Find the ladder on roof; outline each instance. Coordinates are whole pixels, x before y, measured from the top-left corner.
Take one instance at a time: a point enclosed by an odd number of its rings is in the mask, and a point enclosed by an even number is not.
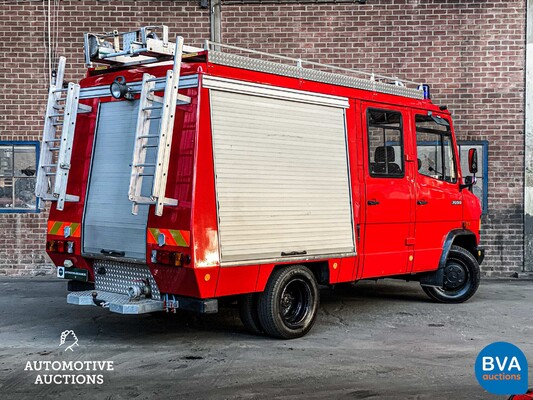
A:
[[[145,73],[143,77],[134,146],[130,183],[128,196],[132,204],[132,214],[137,215],[139,204],[155,204],[155,215],[162,216],[164,205],[170,205],[174,206],[178,204],[178,200],[165,197],[169,163],[177,101],[183,104],[190,103],[191,99],[178,93],[184,37],[177,37],[173,69],[167,71],[165,82],[164,97],[155,95],[157,78],[152,75]],[[151,190],[149,194],[143,193],[143,183],[145,178],[151,179]],[[152,121],[159,121],[154,132]],[[153,149],[152,158],[148,154],[149,149]]]
[[[63,81],[66,61],[65,57],[60,57],[55,81],[50,86],[44,125],[42,144],[40,155],[35,192],[37,197],[41,199],[39,208],[44,209],[44,201],[57,201],[57,210],[63,210],[65,202],[74,202],[79,201],[79,197],[66,193],[69,174],[72,150],[77,114],[90,112],[92,108],[86,105],[79,104],[80,84],[69,83],[67,87],[63,89]]]

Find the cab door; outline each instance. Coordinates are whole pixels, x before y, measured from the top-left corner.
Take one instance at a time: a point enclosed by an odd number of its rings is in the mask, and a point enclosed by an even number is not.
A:
[[[365,219],[363,243],[364,249],[363,278],[400,274],[407,273],[410,253],[412,249],[412,234],[414,190],[412,176],[407,172],[411,170],[405,160],[406,149],[410,148],[408,132],[404,131],[410,116],[408,111],[400,107],[368,103],[363,103],[362,112],[362,126],[365,158],[365,204]]]
[[[462,220],[462,195],[459,189],[457,166],[456,144],[452,134],[449,117],[445,115],[441,116],[435,113],[413,111],[414,130],[416,139],[417,163],[417,170],[415,181],[416,204],[415,209],[415,254],[412,272],[428,271],[437,269],[442,252],[444,241],[447,235],[451,230],[461,228]]]

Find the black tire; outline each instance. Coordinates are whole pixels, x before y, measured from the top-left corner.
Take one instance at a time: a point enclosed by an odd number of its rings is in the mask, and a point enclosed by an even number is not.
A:
[[[462,247],[452,246],[448,255],[444,272],[444,286],[441,288],[437,287],[421,286],[425,293],[432,299],[438,302],[445,303],[461,303],[466,301],[472,297],[478,289],[480,282],[480,270],[478,262],[471,253]]]
[[[263,292],[259,295],[258,302],[259,317],[261,325],[266,333],[271,336],[282,339],[291,339],[304,336],[312,327],[315,321],[319,304],[319,291],[317,282],[314,275],[307,267],[300,265],[292,265],[274,270]]]
[[[257,305],[258,303],[258,294],[252,293],[254,294],[247,294],[240,296],[239,301],[239,312],[240,318],[243,324],[247,329],[249,331],[254,334],[262,334],[263,330],[260,324]]]

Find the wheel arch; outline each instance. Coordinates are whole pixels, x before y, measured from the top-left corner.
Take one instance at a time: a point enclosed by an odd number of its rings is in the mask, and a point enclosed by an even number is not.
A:
[[[453,245],[458,246],[463,248],[473,255],[478,261],[476,237],[474,233],[468,230],[462,229],[457,229],[449,232],[446,236],[443,243],[441,256],[439,260],[438,268],[433,271],[422,273],[419,276],[419,280],[422,286],[427,286],[442,287],[444,280],[444,270],[448,256],[448,255]]]
[[[318,284],[329,284],[330,280],[330,270],[329,266],[328,261],[319,261],[315,262],[309,262],[297,263],[305,266],[312,272],[316,279]]]
[[[477,243],[475,234],[471,231],[464,229],[457,229],[449,232],[444,241],[443,246],[443,250],[440,258],[439,263],[438,269],[442,269],[445,267],[447,258],[450,250],[453,245],[458,246],[463,248],[471,253],[474,257],[474,258],[478,259],[477,248]]]
[[[271,264],[261,269],[256,285],[255,292],[259,293],[264,291],[267,284],[271,276],[275,270],[294,265],[301,265],[307,267],[314,275],[318,284],[330,284],[330,268],[328,260],[312,261],[299,261],[295,260],[293,263]]]

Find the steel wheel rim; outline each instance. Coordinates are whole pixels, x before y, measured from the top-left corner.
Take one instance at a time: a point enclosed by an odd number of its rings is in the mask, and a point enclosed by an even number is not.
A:
[[[308,284],[302,278],[293,278],[285,286],[281,294],[279,301],[279,310],[281,318],[286,326],[292,329],[303,327],[305,321],[310,313],[312,306],[312,293]]]
[[[457,258],[450,258],[444,269],[444,288],[436,288],[441,294],[443,296],[450,299],[459,298],[468,292],[472,284],[471,274],[470,270],[465,262]]]

